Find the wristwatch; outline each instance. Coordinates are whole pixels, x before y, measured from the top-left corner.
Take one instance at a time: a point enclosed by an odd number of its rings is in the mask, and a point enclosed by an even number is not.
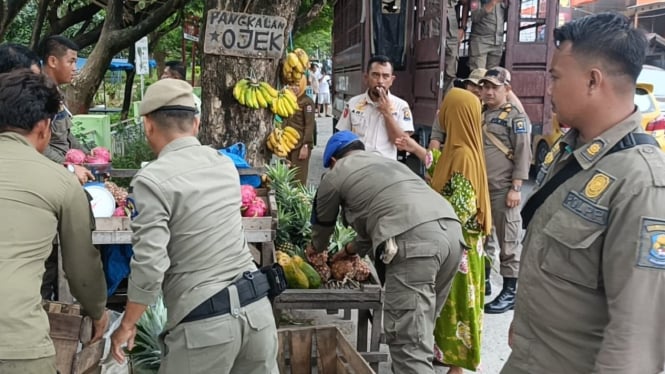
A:
[[[68,171],[72,173],[75,173],[75,169],[74,165],[70,164],[67,164],[66,166]]]
[[[512,185],[511,189],[516,192],[521,192],[522,186],[520,185]]]

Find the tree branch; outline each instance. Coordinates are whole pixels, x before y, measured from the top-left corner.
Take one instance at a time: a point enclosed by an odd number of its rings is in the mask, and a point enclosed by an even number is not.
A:
[[[301,14],[296,17],[293,28],[292,32],[293,36],[316,20],[325,6],[328,1],[326,0],[314,0],[309,10],[305,14]]]
[[[146,35],[157,27],[178,9],[184,6],[189,0],[168,0],[151,12],[149,16],[132,26],[124,28],[117,28],[110,31],[108,36],[113,39],[123,40],[127,40],[131,43],[139,39],[140,36]]]
[[[69,12],[61,18],[50,24],[50,34],[59,34],[63,32],[70,27],[79,23],[83,21],[89,20],[102,9],[98,5],[94,4],[89,4],[73,11]]]
[[[43,29],[44,23],[48,10],[49,3],[48,0],[40,0],[38,6],[38,12],[36,17],[35,26],[32,33],[30,41],[30,48],[35,51],[41,38],[41,34]]]
[[[93,44],[98,41],[99,37],[100,37],[103,26],[104,25],[100,24],[93,29],[89,31],[84,34],[77,35],[72,39],[77,45],[81,49],[85,48]]]

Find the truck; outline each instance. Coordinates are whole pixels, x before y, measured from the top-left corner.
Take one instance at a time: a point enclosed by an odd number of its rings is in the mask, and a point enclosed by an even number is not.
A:
[[[426,147],[433,122],[444,93],[446,9],[447,0],[337,0],[334,4],[333,35],[333,125],[338,120],[348,99],[366,90],[364,77],[367,62],[372,55],[381,54],[391,57],[396,78],[390,92],[407,101],[412,109],[415,130],[413,137]],[[552,132],[552,107],[548,90],[550,62],[554,49],[553,29],[575,18],[602,11],[626,11],[626,0],[503,0],[507,6],[502,63],[512,74],[511,86],[521,101],[533,125],[535,152],[539,137],[544,137]],[[457,78],[468,77],[468,37],[471,25],[470,16],[464,39],[460,44]],[[457,8],[458,18],[482,5],[478,0],[462,0]],[[424,172],[420,164],[415,171]]]

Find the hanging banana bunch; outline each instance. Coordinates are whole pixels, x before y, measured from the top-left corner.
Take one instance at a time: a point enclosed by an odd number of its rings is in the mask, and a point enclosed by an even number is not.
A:
[[[289,52],[285,58],[282,65],[282,79],[285,84],[297,84],[303,76],[309,66],[309,58],[307,54],[304,50],[297,48],[293,52]]]
[[[266,145],[269,150],[279,157],[285,158],[297,145],[300,139],[300,135],[296,129],[290,126],[286,126],[283,128],[275,127],[266,140]]]
[[[278,115],[283,118],[289,117],[295,113],[300,109],[297,103],[297,98],[293,91],[287,87],[285,87],[279,91],[277,96],[272,100],[271,107],[272,112]]]
[[[278,96],[278,91],[266,82],[257,80],[253,78],[245,78],[238,81],[233,88],[233,96],[240,104],[253,109],[268,108]]]

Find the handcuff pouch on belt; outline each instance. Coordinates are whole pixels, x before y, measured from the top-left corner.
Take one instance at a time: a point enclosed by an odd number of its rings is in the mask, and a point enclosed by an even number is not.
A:
[[[268,296],[271,301],[276,297],[282,293],[287,287],[287,283],[284,272],[282,266],[277,263],[273,263],[272,265],[265,266],[260,268],[261,273],[265,274],[267,278],[270,288],[268,292]]]

